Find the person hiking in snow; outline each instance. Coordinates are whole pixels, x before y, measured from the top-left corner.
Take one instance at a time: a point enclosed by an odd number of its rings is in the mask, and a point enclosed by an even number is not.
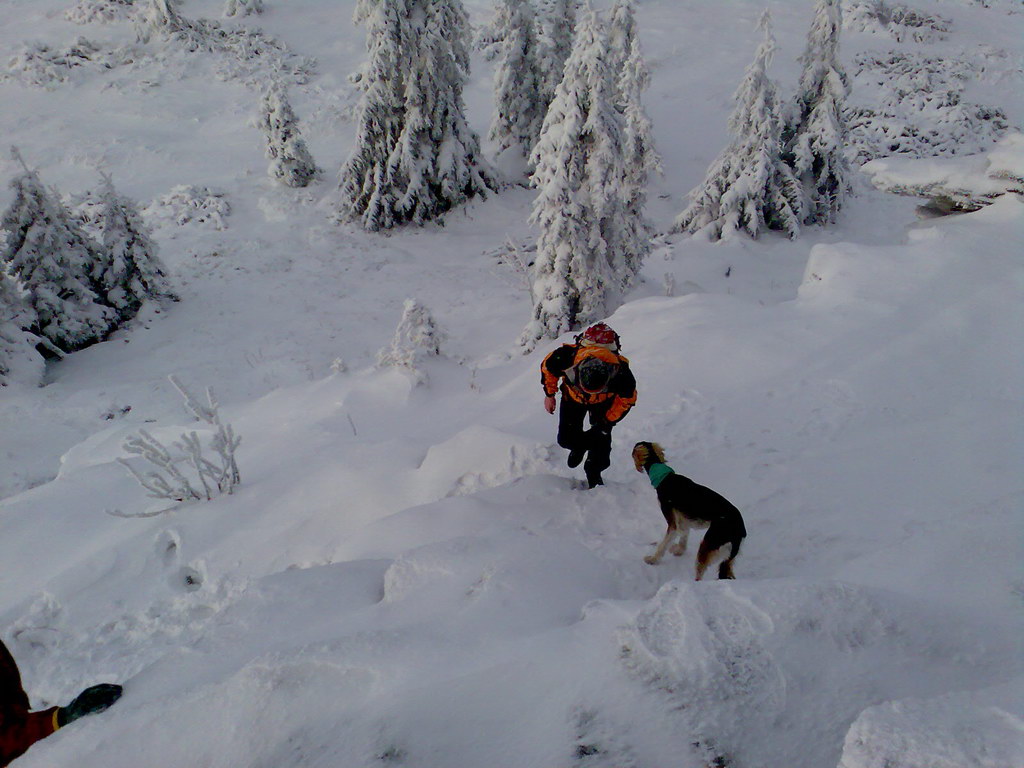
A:
[[[102,684],[89,687],[65,707],[56,707],[34,712],[29,711],[29,698],[23,688],[19,671],[13,658],[5,645],[0,641],[0,768],[4,768],[36,742],[50,735],[60,728],[83,716],[104,711],[121,697],[122,687],[114,684]]]
[[[560,446],[569,450],[567,461],[568,467],[576,467],[586,458],[584,469],[590,489],[603,483],[600,473],[610,465],[611,430],[628,412],[636,402],[636,383],[627,359],[619,354],[620,342],[618,334],[603,322],[588,328],[576,338],[574,344],[563,344],[547,355],[541,365],[541,379],[545,397],[545,408],[549,414],[554,414],[556,405],[555,394],[561,390],[557,441]],[[584,419],[589,414],[590,429],[584,430]]]

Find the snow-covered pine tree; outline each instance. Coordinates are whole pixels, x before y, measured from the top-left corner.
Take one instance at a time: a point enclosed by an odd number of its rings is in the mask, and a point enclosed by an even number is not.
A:
[[[500,26],[496,31],[501,35],[501,53],[494,77],[495,113],[490,130],[489,138],[497,143],[497,153],[511,150],[527,159],[539,137],[547,103],[542,101],[543,72],[540,67],[535,14],[529,0],[502,0],[497,21]]]
[[[624,226],[621,187],[624,172],[622,117],[614,105],[615,88],[605,61],[605,32],[596,11],[588,8],[579,24],[573,48],[543,124],[541,136],[532,156],[536,169],[530,181],[539,189],[530,220],[540,228],[532,288],[534,307],[532,318],[519,342],[531,349],[540,338],[556,336],[607,315],[616,299],[617,286],[621,285],[621,247]]]
[[[423,224],[471,198],[499,187],[495,173],[482,158],[478,138],[465,119],[462,92],[469,70],[466,14],[460,0],[359,0],[355,20],[367,23],[370,58],[362,73],[363,94],[358,110],[358,129],[354,149],[341,171],[340,216],[359,220],[369,230],[387,229],[408,222]]]
[[[32,323],[32,314],[20,296],[12,279],[0,267],[0,387],[16,382],[27,384],[37,384],[42,377],[43,359],[35,348],[39,338],[25,329]]]
[[[639,273],[643,262],[650,251],[651,226],[645,216],[647,184],[652,173],[660,173],[662,169],[660,159],[654,147],[652,124],[642,104],[641,93],[649,86],[650,76],[636,34],[631,34],[626,59],[618,69],[612,68],[612,73],[620,72],[617,83],[617,100],[624,117],[624,175],[622,185],[622,194],[624,206],[624,223],[621,247],[623,264],[621,289],[626,290]],[[631,0],[626,0],[620,6],[631,7]]]
[[[763,32],[763,39],[734,96],[736,105],[728,121],[728,128],[733,137],[731,143],[711,165],[702,184],[691,192],[689,205],[677,218],[673,229],[694,232],[704,230],[713,240],[742,229],[755,239],[764,227],[786,231],[792,239],[799,234],[805,204],[801,187],[789,166],[782,159],[782,127],[776,87],[768,76],[767,70],[776,47],[770,24],[770,15],[766,9],[758,23]]]
[[[319,171],[299,131],[298,120],[288,100],[285,88],[279,81],[274,81],[262,96],[258,126],[263,132],[266,143],[266,155],[271,159],[267,174],[290,187],[305,187],[314,179]]]
[[[825,224],[834,222],[849,189],[849,164],[844,153],[847,131],[845,112],[845,102],[850,90],[849,83],[838,56],[842,19],[840,0],[817,0],[804,54],[800,60],[803,66],[795,99],[786,115],[783,138],[786,158],[803,184],[808,201],[805,224]]]
[[[160,299],[177,300],[169,284],[165,268],[158,255],[158,249],[134,202],[118,194],[109,175],[103,174],[99,196],[101,237],[105,259],[98,264],[93,277],[101,288],[104,301],[118,311],[120,322],[133,318],[146,299]]]
[[[543,73],[542,103],[548,106],[554,97],[556,88],[563,76],[565,64],[573,47],[574,32],[576,25],[576,11],[578,0],[540,0],[538,7],[539,33],[539,45],[541,52],[541,69]]]
[[[256,14],[261,14],[264,10],[264,5],[263,0],[226,0],[223,16],[227,17],[246,16]]]
[[[632,48],[637,36],[637,26],[635,18],[635,0],[616,0],[611,10],[608,27],[608,53],[607,58],[610,71],[615,75],[621,72],[631,54]]]
[[[58,197],[47,192],[36,173],[25,167],[25,172],[12,180],[11,186],[16,196],[0,221],[0,227],[9,233],[0,253],[0,261],[19,282],[27,293],[27,303],[33,315],[28,330],[44,338],[63,352],[74,351],[101,340],[113,329],[118,318],[117,311],[102,298],[102,289],[93,276],[105,260],[100,246],[89,238],[72,218]]]
[[[427,383],[428,377],[420,365],[423,359],[442,356],[441,347],[447,335],[439,327],[428,308],[414,299],[407,299],[404,304],[402,317],[397,327],[391,345],[378,351],[377,367],[396,367],[406,369],[412,373],[418,383]]]
[[[369,59],[360,69],[359,86],[363,92],[358,108],[358,129],[353,150],[341,172],[341,216],[360,218],[365,228],[372,230],[391,228],[402,221],[393,213],[400,190],[391,176],[390,159],[404,125],[404,85],[403,74],[407,68],[407,49],[415,35],[409,15],[408,0],[358,0],[353,22],[366,24]]]

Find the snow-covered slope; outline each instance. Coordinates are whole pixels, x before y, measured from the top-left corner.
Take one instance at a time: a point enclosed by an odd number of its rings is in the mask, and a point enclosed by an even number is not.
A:
[[[639,379],[639,404],[617,429],[607,486],[581,492],[542,406],[538,364],[550,346],[523,357],[514,343],[531,310],[521,275],[498,257],[506,240],[529,242],[530,191],[516,188],[451,214],[445,224],[375,236],[329,222],[334,175],[352,139],[350,74],[362,60],[363,32],[350,24],[352,2],[267,0],[267,13],[239,22],[263,28],[317,68],[290,96],[324,181],[298,192],[267,179],[260,134],[248,123],[259,101],[229,61],[136,40],[128,23],[76,25],[63,16],[73,0],[0,1],[0,38],[10,51],[33,39],[63,48],[79,36],[133,49],[132,63],[108,69],[77,67],[50,90],[0,80],[3,136],[68,196],[96,185],[97,167],[145,206],[181,299],[49,369],[45,388],[0,390],[0,634],[18,659],[34,704],[63,703],[92,681],[124,681],[124,701],[35,745],[17,766],[417,767],[689,767],[856,768],[1024,765],[1021,541],[1024,350],[1024,202],[1006,195],[980,212],[919,223],[914,201],[861,186],[836,230],[715,245],[678,236],[662,239],[631,299],[610,318]],[[722,145],[730,95],[753,51],[762,1],[645,0],[637,5],[641,36],[655,78],[646,98],[667,170],[650,194],[652,218],[664,229]],[[197,390],[212,386],[238,435],[242,483],[233,495],[136,519],[160,509],[117,463],[124,439],[142,428],[167,441],[194,428],[167,374]],[[633,470],[628,450],[637,439],[660,441],[675,469],[725,494],[743,511],[749,531],[733,582],[692,582],[692,552],[652,568],[642,563],[664,526],[648,481]],[[919,0],[914,4],[952,20],[946,39],[900,42],[866,31],[846,35],[844,57],[868,50],[987,58],[988,70],[965,86],[964,96],[1000,108],[1019,127],[1023,17],[1015,3]],[[389,343],[407,297],[423,302],[448,334],[443,356],[424,364],[425,385],[401,370],[373,368],[377,351]],[[811,2],[773,2],[783,93],[794,81]],[[172,206],[153,203],[179,186],[210,187],[231,205],[223,221],[175,223]],[[483,135],[490,117],[490,66],[479,60],[466,95],[471,123]],[[180,8],[190,17],[220,17],[221,0],[187,0]],[[486,21],[491,3],[467,2],[474,23]]]

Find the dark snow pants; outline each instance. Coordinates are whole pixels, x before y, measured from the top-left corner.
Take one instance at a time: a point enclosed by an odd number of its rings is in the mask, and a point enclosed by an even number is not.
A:
[[[561,397],[557,441],[560,446],[569,450],[587,451],[584,469],[588,480],[593,484],[600,483],[602,471],[610,466],[611,438],[611,426],[606,421],[604,416],[613,401],[588,406],[577,402],[563,393]],[[584,430],[584,419],[589,413],[591,429]]]

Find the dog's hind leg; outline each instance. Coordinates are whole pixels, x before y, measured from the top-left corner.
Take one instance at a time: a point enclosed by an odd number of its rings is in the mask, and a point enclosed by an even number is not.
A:
[[[702,580],[704,574],[711,562],[721,551],[716,547],[713,541],[709,541],[709,537],[706,534],[698,550],[695,573],[695,579],[698,581]]]
[[[738,555],[742,538],[732,540],[730,553],[727,559],[722,562],[719,566],[719,579],[736,579],[732,567],[732,563]]]

